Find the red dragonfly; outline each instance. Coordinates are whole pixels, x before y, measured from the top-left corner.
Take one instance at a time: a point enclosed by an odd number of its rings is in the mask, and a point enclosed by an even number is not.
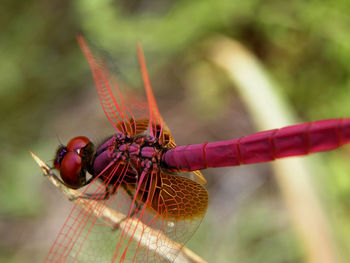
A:
[[[72,189],[84,188],[79,198],[92,201],[85,210],[75,205],[54,243],[46,259],[47,262],[173,262],[178,255],[178,251],[164,241],[164,235],[181,245],[187,241],[198,227],[206,211],[208,203],[208,194],[205,187],[205,180],[198,170],[210,167],[220,167],[271,161],[282,157],[302,155],[334,149],[350,141],[350,119],[333,119],[301,124],[262,132],[232,140],[183,146],[176,145],[169,129],[160,115],[150,84],[142,50],[138,47],[138,56],[147,97],[147,101],[134,94],[132,100],[122,94],[114,77],[109,72],[102,60],[92,54],[83,37],[78,36],[79,43],[91,69],[103,110],[115,130],[115,134],[96,148],[88,138],[81,136],[71,139],[66,146],[59,146],[54,162],[55,168],[60,172],[61,182]],[[95,212],[103,214],[105,207],[126,215],[116,224],[100,221]],[[148,233],[152,228],[153,234]],[[136,235],[138,242],[134,242]]]

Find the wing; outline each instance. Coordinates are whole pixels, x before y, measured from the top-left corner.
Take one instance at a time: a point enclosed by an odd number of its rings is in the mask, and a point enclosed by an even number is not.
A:
[[[207,209],[208,201],[208,195],[206,190],[202,184],[188,178],[178,175],[169,174],[162,172],[158,172],[142,182],[141,187],[142,190],[138,193],[140,199],[143,203],[147,204],[148,208],[153,209],[155,213],[167,219],[182,220],[192,219],[199,217],[203,217]],[[143,198],[147,197],[147,199]]]
[[[107,243],[95,250],[100,244],[95,240],[99,234],[97,232],[99,228],[103,226],[112,229],[113,225],[105,222],[98,222],[98,213],[106,204],[107,200],[97,201],[105,192],[106,186],[98,182],[98,178],[97,178],[87,186],[84,192],[95,193],[95,195],[89,200],[79,199],[75,204],[71,212],[67,218],[50,251],[45,261],[46,262],[92,262],[97,259],[97,255],[100,257],[106,254],[111,254],[107,252],[112,249],[116,239],[107,233],[108,234],[103,238],[108,240],[111,243]],[[124,164],[119,164],[109,171],[111,176],[117,172],[125,174],[127,168]],[[86,202],[86,205],[82,207],[79,202]],[[120,188],[120,182],[118,187],[117,182],[115,187]],[[99,262],[105,262],[104,260]]]
[[[136,135],[144,131],[148,117],[147,110],[147,106],[144,100],[135,94],[132,94],[132,101],[126,99],[118,86],[116,79],[109,71],[105,64],[97,57],[90,50],[82,36],[78,36],[78,41],[91,69],[98,94],[104,111],[107,117],[117,132],[132,135]],[[113,94],[113,89],[116,93],[117,97]]]
[[[138,213],[137,218],[145,224],[155,230],[157,236],[161,237],[164,235],[182,246],[193,234],[198,227],[207,209],[208,203],[208,193],[203,185],[183,176],[170,174],[159,171],[154,171],[144,178],[143,182],[138,182],[140,185],[139,189],[135,194],[136,199],[143,205],[142,210]],[[179,251],[168,245],[164,245],[163,237],[154,239],[145,239],[144,242],[148,247],[154,247],[156,252],[151,254],[149,250],[140,249],[135,251],[135,259],[139,262],[163,262],[163,259],[158,256],[165,252],[168,261],[173,262],[178,255]]]
[[[189,239],[200,223],[205,213],[208,202],[208,195],[206,189],[200,184],[187,178],[176,175],[167,174],[160,171],[153,171],[144,176],[142,181],[136,182],[131,179],[133,178],[127,163],[119,163],[118,165],[112,164],[95,179],[83,192],[95,193],[90,200],[81,200],[85,205],[84,209],[77,203],[73,208],[49,253],[46,262],[159,262],[170,262],[174,261],[184,243]],[[99,200],[105,193],[106,186],[116,192],[105,200]],[[112,222],[103,218],[109,213],[108,219],[113,215],[119,223]]]
[[[129,92],[126,96],[122,93],[114,76],[110,74],[108,69],[103,63],[98,61],[97,57],[90,50],[82,36],[78,36],[78,41],[87,60],[91,69],[98,94],[104,111],[107,117],[117,132],[132,135],[137,135],[149,129],[150,134],[159,140],[159,142],[168,148],[172,148],[176,146],[173,138],[169,129],[162,118],[160,114],[151,88],[148,76],[142,49],[138,45],[138,55],[146,93],[147,97],[147,102],[137,94]],[[113,90],[115,90],[117,97],[114,95]]]
[[[137,48],[138,56],[145,89],[147,97],[150,125],[149,130],[150,128],[150,134],[159,140],[159,142],[169,148],[172,148],[176,146],[175,142],[172,136],[170,131],[160,114],[158,108],[155,98],[153,94],[148,75],[147,69],[143,52],[141,45],[138,45]]]

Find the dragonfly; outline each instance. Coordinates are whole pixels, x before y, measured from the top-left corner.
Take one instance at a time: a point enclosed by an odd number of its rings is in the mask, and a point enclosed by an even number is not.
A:
[[[119,87],[116,79],[101,58],[93,53],[82,36],[78,36],[78,42],[89,64],[104,113],[115,130],[114,134],[97,147],[86,137],[82,136],[73,137],[66,145],[59,146],[53,164],[61,176],[57,179],[69,189],[83,189],[77,198],[83,202],[88,201],[83,209],[76,204],[65,222],[49,252],[45,262],[173,262],[178,260],[179,249],[175,249],[167,240],[173,240],[181,247],[195,232],[206,212],[209,200],[205,179],[199,170],[214,167],[221,167],[266,162],[285,157],[302,155],[335,149],[350,141],[350,118],[322,120],[265,131],[232,140],[177,146],[169,129],[161,116],[152,91],[142,48],[138,45],[137,52],[146,95],[146,99],[136,94],[126,97]],[[111,218],[114,210],[124,215],[116,221],[110,220],[101,220],[101,217]]]

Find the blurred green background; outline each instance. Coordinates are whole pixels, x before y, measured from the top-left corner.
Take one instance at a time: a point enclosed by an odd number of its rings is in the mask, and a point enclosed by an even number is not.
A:
[[[235,39],[254,54],[279,88],[279,92],[301,121],[350,116],[350,2],[345,0],[311,1],[293,0],[288,2],[272,0],[263,1],[207,0],[198,1],[182,0],[137,0],[11,1],[1,1],[0,18],[0,116],[1,122],[0,141],[0,262],[41,262],[68,214],[71,204],[44,178],[28,152],[32,151],[50,163],[60,139],[64,143],[73,136],[86,135],[98,142],[113,131],[100,107],[88,66],[76,42],[76,34],[81,33],[99,49],[105,51],[128,82],[140,87],[135,48],[138,41],[143,45],[154,91],[161,111],[178,144],[200,143],[205,141],[224,140],[246,135],[256,131],[244,104],[239,98],[234,84],[208,58],[203,43],[219,34]],[[211,202],[207,215],[188,246],[209,262],[305,262],[307,253],[294,228],[269,165],[263,164],[242,167],[205,170]],[[334,244],[340,262],[350,262],[350,148],[346,146],[334,152],[321,154],[316,157],[309,157],[321,172],[310,175],[324,209]]]

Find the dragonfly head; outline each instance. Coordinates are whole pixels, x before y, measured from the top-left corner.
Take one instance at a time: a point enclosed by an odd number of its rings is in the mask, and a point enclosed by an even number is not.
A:
[[[90,171],[91,163],[93,158],[94,152],[94,147],[90,140],[86,137],[82,136],[77,136],[79,137],[75,137],[68,142],[67,146],[61,145],[58,149],[54,161],[54,165],[57,170],[59,170],[61,178],[66,185],[72,188],[76,189],[82,187],[87,184],[86,171]]]

